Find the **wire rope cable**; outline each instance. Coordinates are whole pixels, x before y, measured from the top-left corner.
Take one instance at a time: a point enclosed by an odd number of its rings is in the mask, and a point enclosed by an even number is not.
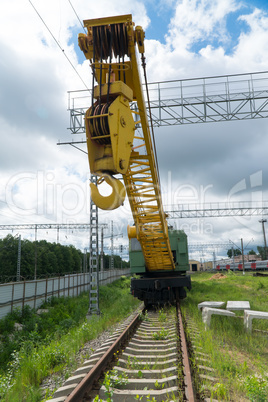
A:
[[[55,42],[62,52],[67,60],[78,76],[86,88],[88,91],[89,89],[88,87],[81,76],[69,58],[66,54],[64,50],[61,46],[57,39],[55,37],[50,29],[38,11],[34,5],[31,0],[28,0],[31,5],[35,11],[50,34]]]
[[[158,160],[157,156],[155,138],[153,124],[152,114],[150,104],[149,92],[147,79],[146,68],[145,57],[143,52],[141,57],[142,61],[142,64],[144,75],[146,91],[147,97],[149,114],[151,127],[152,136],[154,151],[156,164],[158,180],[160,188],[161,187],[159,171]]]

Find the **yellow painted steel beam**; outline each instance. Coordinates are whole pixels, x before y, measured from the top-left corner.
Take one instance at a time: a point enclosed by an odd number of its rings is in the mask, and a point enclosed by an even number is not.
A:
[[[139,71],[136,53],[136,46],[137,44],[140,52],[144,53],[144,33],[141,27],[134,28],[131,15],[120,16],[89,20],[85,20],[84,23],[88,30],[89,36],[81,35],[81,46],[87,58],[93,55],[92,34],[94,27],[106,26],[101,32],[107,32],[113,24],[125,24],[127,35],[127,53],[130,60],[123,63],[121,68],[120,63],[104,62],[101,60],[96,60],[93,66],[100,89],[95,89],[101,91],[101,88],[105,88],[105,81],[106,73],[112,69],[116,81],[120,81],[120,72],[124,76],[125,84],[133,91],[133,101],[137,100],[138,111],[132,112],[138,116],[139,123],[135,122],[136,128],[138,123],[140,124],[142,129],[139,134],[135,134],[134,139],[138,144],[132,145],[132,150],[126,171],[122,172],[123,177],[136,228],[137,237],[140,241],[145,260],[146,268],[149,271],[166,270],[171,270],[175,269],[173,258],[169,241],[166,217],[163,209],[160,186],[152,141],[147,115]],[[100,133],[99,141],[102,138]],[[113,32],[118,32],[118,28]],[[98,51],[98,56],[102,53]],[[101,68],[103,72],[101,75]]]

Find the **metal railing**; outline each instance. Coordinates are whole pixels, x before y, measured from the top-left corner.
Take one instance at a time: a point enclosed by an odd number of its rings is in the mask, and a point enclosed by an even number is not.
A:
[[[178,80],[148,83],[149,92],[153,123],[154,127],[186,124],[240,120],[264,118],[268,117],[268,71],[261,72],[229,75]],[[85,90],[68,92],[68,108],[70,112],[70,129],[73,134],[85,133],[84,122],[84,115],[91,103],[91,91]],[[131,107],[135,110],[136,104],[134,101]]]

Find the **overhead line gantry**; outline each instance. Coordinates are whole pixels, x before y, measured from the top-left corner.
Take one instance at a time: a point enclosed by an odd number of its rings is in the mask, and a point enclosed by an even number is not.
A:
[[[165,212],[167,213],[169,219],[190,218],[218,217],[239,216],[257,216],[268,215],[268,201],[258,201],[254,202],[239,201],[235,202],[218,202],[210,203],[192,204],[188,204],[172,205],[164,207]]]
[[[179,80],[156,82],[148,83],[152,119],[154,127],[199,123],[233,121],[264,118],[268,118],[268,71],[260,72],[207,77]],[[91,96],[91,91],[85,90],[68,92],[68,109],[70,112],[70,130],[72,134],[81,134],[85,132],[84,118],[88,103]],[[134,110],[136,106],[134,102],[132,106]],[[146,102],[146,107],[148,112],[148,102]]]

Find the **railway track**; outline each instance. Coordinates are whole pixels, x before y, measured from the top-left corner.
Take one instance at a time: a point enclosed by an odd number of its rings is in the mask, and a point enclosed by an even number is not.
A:
[[[54,397],[50,402],[81,402],[97,400],[130,401],[145,401],[149,402],[174,400],[179,401],[198,401],[194,390],[188,353],[182,318],[179,306],[166,309],[139,312],[130,318],[98,349],[89,358],[65,383],[62,387],[55,392]]]

